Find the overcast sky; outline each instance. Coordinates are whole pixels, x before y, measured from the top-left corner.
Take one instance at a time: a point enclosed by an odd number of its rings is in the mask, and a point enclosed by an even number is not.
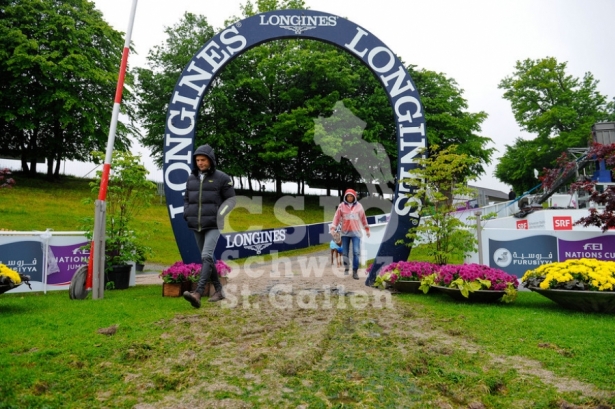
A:
[[[305,0],[309,8],[344,17],[368,30],[385,44],[406,63],[441,73],[456,80],[469,104],[469,112],[485,111],[489,116],[482,126],[482,135],[493,139],[497,152],[485,175],[474,185],[508,191],[509,187],[493,177],[495,165],[505,150],[505,145],[512,145],[517,136],[528,138],[533,136],[521,132],[513,117],[508,101],[502,99],[502,91],[496,87],[503,78],[512,74],[516,60],[554,57],[560,62],[568,62],[568,74],[579,77],[590,71],[599,81],[599,91],[610,98],[615,97],[615,0],[438,0],[411,1],[407,0]],[[144,66],[147,53],[151,47],[164,41],[164,28],[175,25],[186,11],[206,16],[210,24],[218,30],[224,27],[224,21],[233,15],[241,16],[239,5],[245,0],[142,0],[138,2],[132,40],[138,54],[131,54],[128,61],[131,66]],[[102,11],[105,19],[117,30],[126,32],[132,0],[95,0],[96,7]],[[162,172],[147,164],[155,180],[162,180]],[[82,176],[86,172],[75,170],[69,163],[65,172]],[[82,165],[79,169],[90,170],[92,166]]]

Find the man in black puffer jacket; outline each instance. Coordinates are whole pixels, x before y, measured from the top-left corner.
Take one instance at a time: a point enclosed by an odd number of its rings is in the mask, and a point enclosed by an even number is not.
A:
[[[195,166],[187,181],[184,199],[184,216],[189,228],[193,230],[201,253],[202,263],[202,268],[197,288],[194,292],[184,292],[183,297],[196,308],[200,308],[203,293],[207,282],[212,282],[216,292],[209,298],[210,303],[224,299],[222,288],[218,276],[213,257],[215,247],[224,223],[224,217],[231,211],[235,204],[235,193],[231,178],[223,172],[216,169],[216,163],[213,149],[207,144],[197,148],[193,155]]]

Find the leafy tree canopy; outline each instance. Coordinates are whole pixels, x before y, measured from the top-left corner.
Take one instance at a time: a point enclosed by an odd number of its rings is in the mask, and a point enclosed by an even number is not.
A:
[[[524,191],[531,189],[538,182],[533,174],[535,169],[540,171],[544,168],[552,166],[561,153],[572,147],[587,147],[591,136],[591,126],[596,122],[615,119],[613,102],[607,102],[607,97],[596,90],[598,82],[589,71],[581,80],[566,73],[567,63],[559,63],[553,56],[545,59],[517,61],[514,74],[500,81],[499,88],[504,89],[504,98],[510,101],[514,116],[521,129],[537,135],[533,141],[525,141],[518,138],[513,146],[506,146],[506,152],[497,166],[495,176],[503,182],[513,185],[515,190]]]
[[[91,160],[90,152],[95,149],[103,149],[106,144],[123,44],[123,36],[108,25],[92,2],[84,0],[59,1],[49,0],[22,0],[5,2],[0,11],[0,75],[2,79],[0,87],[0,154],[20,156],[24,170],[36,173],[36,158],[47,158],[48,175],[59,173],[59,162],[64,159]],[[129,147],[128,129],[120,123],[118,130],[117,148]],[[130,102],[132,96],[126,91],[124,102]],[[130,75],[126,80],[130,85]],[[129,108],[125,113],[132,114]]]
[[[208,143],[215,148],[222,168],[231,175],[248,179],[251,190],[253,180],[276,180],[278,193],[283,181],[296,181],[300,189],[306,184],[338,189],[365,181],[364,174],[373,174],[373,168],[365,172],[356,166],[361,155],[349,156],[339,152],[354,145],[373,146],[380,163],[377,167],[390,170],[396,167],[397,145],[393,112],[384,89],[379,81],[363,63],[350,54],[332,45],[312,40],[279,40],[269,42],[242,53],[217,73],[203,103],[199,116],[195,144]],[[168,37],[162,45],[154,47],[148,56],[148,68],[138,68],[138,98],[139,116],[146,130],[141,142],[152,150],[158,164],[162,165],[163,141],[166,110],[173,88],[182,70],[197,50],[215,34],[205,17],[186,13],[178,24],[166,30]],[[491,139],[477,135],[487,115],[483,112],[469,114],[463,93],[454,80],[440,74],[410,66],[410,72],[423,98],[428,126],[428,137],[442,147],[457,144],[462,152],[479,159],[468,171],[473,174],[484,173],[483,165],[488,164],[494,150],[486,146]],[[364,124],[363,129],[336,130],[335,135],[340,145],[333,155],[329,145],[325,150],[314,142],[323,136],[315,133],[315,123],[321,118],[330,118],[341,105]],[[242,6],[243,19],[261,12],[284,8],[306,9],[304,1],[264,0]],[[383,183],[384,178],[378,177],[378,183]]]
[[[488,143],[493,142],[490,138],[478,135],[482,124],[488,116],[485,112],[471,113],[467,111],[468,106],[467,102],[463,97],[463,91],[454,79],[446,77],[444,73],[438,73],[424,69],[418,69],[411,65],[408,70],[421,96],[421,101],[425,107],[425,116],[427,127],[428,140],[430,144],[437,145],[442,149],[455,145],[458,153],[465,154],[478,159],[467,168],[468,173],[476,176],[484,174],[484,165],[490,164],[495,148],[487,148]]]

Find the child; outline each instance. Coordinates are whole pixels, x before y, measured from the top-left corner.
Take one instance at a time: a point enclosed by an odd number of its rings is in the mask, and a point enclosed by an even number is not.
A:
[[[333,265],[337,264],[337,267],[341,267],[341,256],[343,251],[342,246],[341,236],[339,232],[332,233],[333,238],[330,243],[331,255],[331,264]],[[335,258],[335,264],[334,261],[334,256]]]

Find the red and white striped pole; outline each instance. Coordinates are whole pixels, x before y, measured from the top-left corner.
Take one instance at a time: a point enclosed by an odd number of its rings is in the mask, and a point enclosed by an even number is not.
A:
[[[134,20],[136,12],[137,0],[133,0],[132,6],[129,19],[128,29],[126,33],[124,46],[116,90],[106,150],[105,161],[103,167],[99,193],[96,209],[96,213],[102,209],[106,198],[114,144],[124,84],[125,75],[127,64]],[[104,244],[105,230],[105,220],[104,213],[102,217],[95,217],[94,235],[94,239],[91,244],[90,255],[86,285],[86,290],[93,289],[94,276],[101,278],[93,292],[93,299],[102,298],[104,290],[104,285],[103,274],[100,273],[104,271],[104,258],[101,253],[97,255],[97,251],[102,249],[96,249],[94,243],[96,242]]]

